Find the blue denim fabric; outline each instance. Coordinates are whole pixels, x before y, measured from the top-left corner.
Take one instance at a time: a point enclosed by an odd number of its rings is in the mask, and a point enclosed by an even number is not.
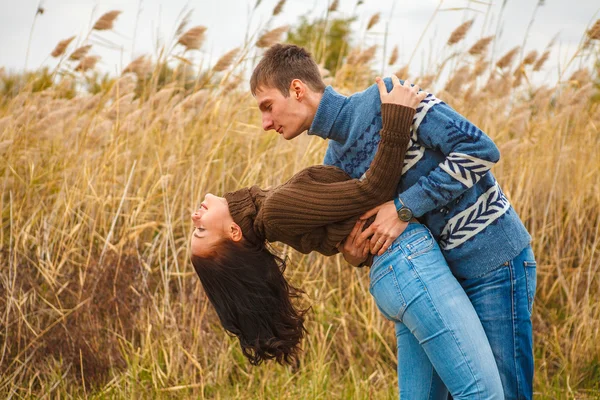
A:
[[[370,273],[370,290],[379,309],[385,317],[395,323],[398,348],[398,373],[400,397],[411,399],[446,399],[449,390],[454,399],[502,399],[503,395],[501,380],[491,349],[480,321],[467,295],[451,272],[437,244],[426,226],[416,223],[411,223],[382,256],[375,257]]]
[[[532,249],[529,245],[516,257],[511,261],[478,278],[459,281],[470,299],[479,317],[487,336],[498,366],[506,399],[532,399],[533,395],[532,385],[534,368],[531,314],[536,287],[536,263]]]

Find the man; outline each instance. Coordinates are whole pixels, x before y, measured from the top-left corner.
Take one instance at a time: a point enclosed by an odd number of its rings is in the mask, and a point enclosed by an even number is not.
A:
[[[365,238],[371,237],[367,244],[373,254],[381,254],[402,232],[411,218],[416,217],[429,228],[438,242],[450,267],[471,300],[486,332],[500,371],[505,397],[511,399],[532,398],[533,364],[531,311],[536,283],[536,264],[530,245],[530,236],[489,170],[499,160],[499,150],[487,135],[435,96],[429,93],[417,109],[413,124],[411,141],[405,157],[402,180],[399,185],[397,198],[377,208],[364,217],[377,213],[375,222],[359,236],[349,237],[341,250],[348,260],[361,261]],[[361,177],[369,167],[379,142],[379,131],[382,126],[379,95],[376,84],[347,98],[323,83],[316,64],[305,50],[293,45],[276,45],[268,50],[251,75],[251,89],[262,113],[263,129],[276,131],[289,141],[306,131],[330,141],[323,163],[340,167],[355,179]],[[426,357],[423,351],[414,350],[420,346],[411,335],[403,335],[402,348],[411,349],[411,357]],[[392,82],[386,78],[387,89],[391,90]]]

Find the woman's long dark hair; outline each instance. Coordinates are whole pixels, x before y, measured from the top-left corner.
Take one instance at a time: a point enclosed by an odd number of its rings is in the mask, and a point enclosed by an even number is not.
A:
[[[232,334],[238,337],[244,355],[252,365],[259,365],[263,360],[274,359],[281,364],[293,364],[297,361],[300,350],[299,344],[305,333],[304,316],[307,310],[298,308],[293,305],[292,300],[299,297],[303,292],[289,284],[283,274],[285,267],[285,261],[270,252],[264,245],[260,247],[253,246],[243,240],[238,242],[227,239],[220,242],[209,256],[192,256],[191,260],[209,300],[214,307],[224,328]]]

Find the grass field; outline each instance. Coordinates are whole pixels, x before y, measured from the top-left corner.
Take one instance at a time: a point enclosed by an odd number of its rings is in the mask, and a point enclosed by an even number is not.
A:
[[[321,139],[305,136],[291,143],[262,131],[259,113],[243,73],[250,55],[260,51],[252,43],[222,59],[219,67],[194,75],[177,66],[166,79],[159,60],[140,59],[120,78],[84,86],[86,65],[69,74],[66,60],[57,71],[32,73],[19,85],[4,72],[4,93],[0,99],[0,349],[0,398],[124,398],[389,399],[397,397],[394,330],[379,313],[368,292],[368,271],[350,267],[339,257],[303,256],[282,245],[275,247],[289,257],[288,278],[307,292],[303,303],[313,307],[308,316],[308,334],[298,369],[270,363],[252,368],[243,357],[236,341],[224,334],[189,261],[190,214],[206,192],[221,193],[249,184],[274,185],[306,166],[321,163],[326,145]],[[531,233],[538,264],[538,280],[533,319],[535,335],[536,398],[600,398],[600,113],[598,98],[598,66],[600,24],[579,51],[592,59],[551,87],[530,85],[530,78],[544,69],[543,53],[526,55],[520,64],[518,54],[496,57],[498,64],[486,65],[489,46],[479,42],[480,48],[455,56],[447,83],[437,81],[435,75],[409,77],[456,108],[493,138],[503,154],[494,174]],[[374,82],[372,49],[356,48],[330,79],[336,89],[349,94]]]

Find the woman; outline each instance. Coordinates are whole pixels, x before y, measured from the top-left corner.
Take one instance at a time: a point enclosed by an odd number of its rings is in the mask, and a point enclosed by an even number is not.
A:
[[[393,198],[402,172],[403,160],[410,136],[410,128],[416,107],[426,95],[405,81],[403,85],[393,76],[394,86],[389,94],[382,80],[378,77],[383,125],[378,151],[367,173],[360,179],[351,179],[343,170],[329,166],[312,166],[298,173],[285,183],[270,190],[263,190],[255,186],[225,194],[223,199],[209,194],[192,217],[195,228],[191,240],[192,262],[208,297],[215,308],[225,329],[238,337],[245,356],[255,365],[266,359],[275,359],[281,363],[291,363],[296,359],[304,332],[304,310],[295,309],[291,299],[298,295],[299,290],[289,285],[283,276],[284,262],[267,249],[266,242],[281,241],[304,253],[317,251],[325,255],[336,254],[340,244],[354,228],[359,215]],[[471,304],[450,271],[429,231],[415,220],[382,255],[374,257],[370,273],[372,293],[380,310],[398,326],[404,326],[414,332],[435,369],[432,374],[439,374],[445,385],[434,387],[425,383],[407,386],[400,381],[400,391],[409,390],[409,398],[445,398],[449,389],[454,398],[502,398],[502,388],[498,371],[484,332],[472,306],[468,315],[464,315],[465,303]],[[461,315],[454,315],[454,305],[460,305]],[[408,366],[398,364],[399,375]],[[436,293],[424,293],[430,286]]]

